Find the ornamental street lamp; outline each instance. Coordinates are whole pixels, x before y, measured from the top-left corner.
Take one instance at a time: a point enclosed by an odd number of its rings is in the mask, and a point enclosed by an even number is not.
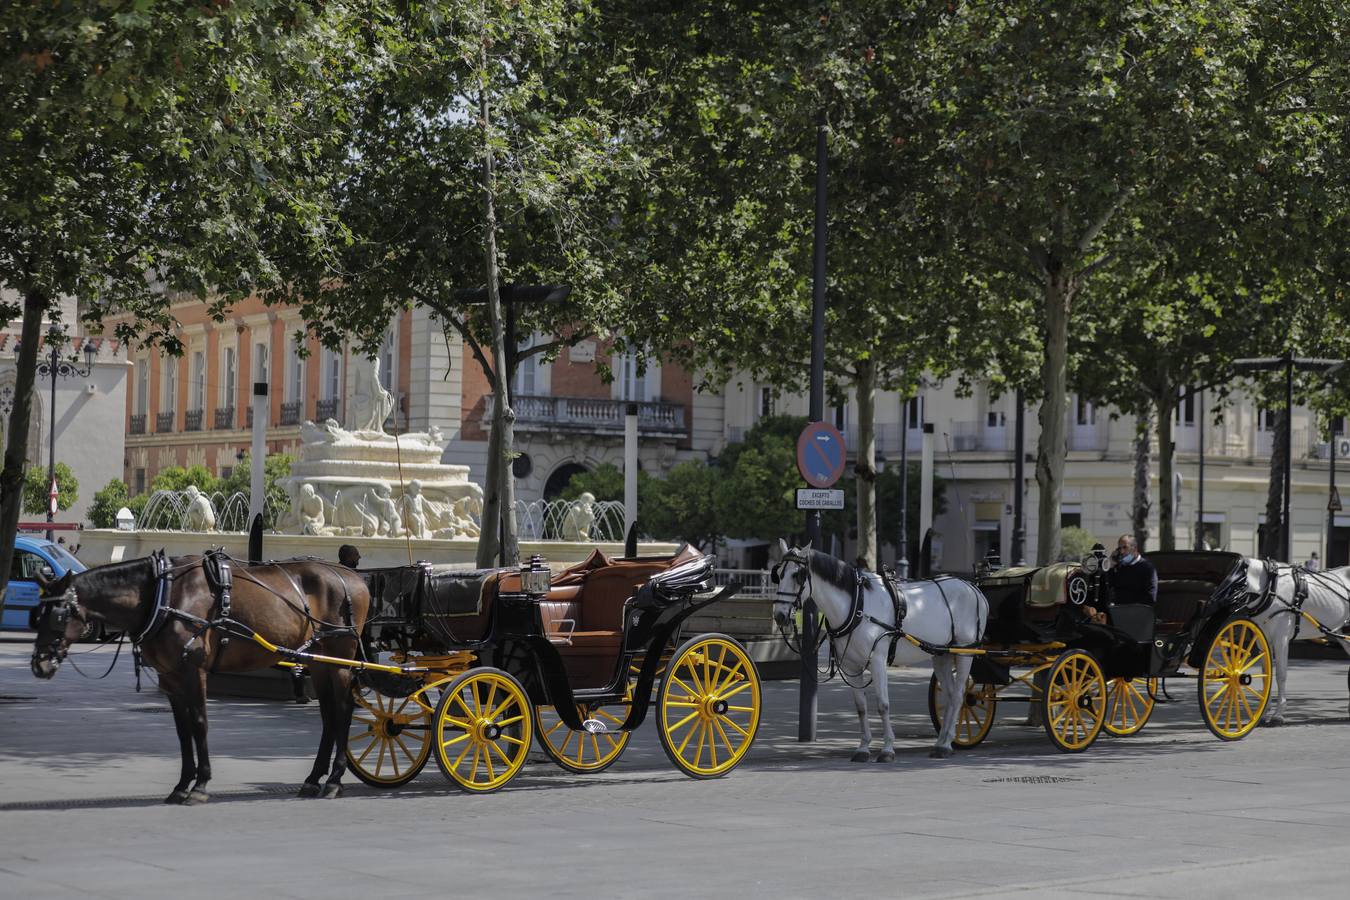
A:
[[[1347,361],[1334,359],[1300,358],[1288,353],[1281,357],[1241,359],[1234,361],[1234,369],[1241,372],[1272,371],[1283,369],[1285,376],[1285,396],[1286,424],[1284,439],[1283,503],[1281,521],[1281,548],[1285,562],[1292,562],[1291,491],[1292,469],[1292,434],[1293,374],[1295,370],[1319,372],[1329,376],[1343,367]]]
[[[82,370],[71,359],[61,359],[61,349],[66,339],[59,326],[52,325],[48,332],[47,341],[50,352],[48,357],[38,362],[35,373],[40,377],[51,376],[51,392],[49,438],[49,489],[55,491],[55,406],[57,381],[58,377],[88,377],[92,372],[97,349],[91,340],[85,339],[84,346],[85,366]],[[54,530],[52,526],[56,503],[49,499],[46,520],[48,524],[47,537],[49,541],[54,539]]]

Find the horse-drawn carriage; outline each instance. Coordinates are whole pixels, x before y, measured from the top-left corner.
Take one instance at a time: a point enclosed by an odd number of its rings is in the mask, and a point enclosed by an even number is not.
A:
[[[461,571],[426,564],[358,571],[313,558],[245,566],[220,551],[172,559],[161,553],[60,578],[44,603],[31,663],[35,676],[53,677],[76,636],[93,621],[126,633],[170,700],[182,752],[182,776],[166,803],[204,803],[211,774],[207,745],[206,688],[207,674],[248,671],[278,664],[310,668],[325,726],[313,768],[299,795],[337,797],[348,765],[368,784],[387,787],[411,781],[433,754],[445,775],[464,790],[489,793],[506,785],[524,766],[535,734],[545,754],[570,772],[595,772],[615,762],[654,702],[662,746],[674,765],[693,778],[720,777],[740,763],[754,740],[760,719],[761,693],[757,670],[742,645],[723,634],[702,634],[679,643],[682,626],[696,611],[739,590],[736,584],[712,590],[712,560],[686,546],[671,557],[608,559],[599,553],[554,575],[538,556],[520,568]]]
[[[990,732],[999,700],[1035,703],[1048,736],[1059,750],[1076,753],[1087,749],[1103,730],[1121,737],[1139,732],[1152,714],[1163,678],[1196,677],[1201,716],[1212,733],[1224,741],[1244,738],[1259,722],[1270,694],[1272,666],[1270,647],[1260,626],[1253,619],[1258,599],[1249,592],[1242,557],[1226,552],[1155,552],[1148,557],[1158,572],[1157,604],[1109,604],[1104,553],[1099,551],[1076,563],[1004,570],[985,575],[978,583],[990,603],[990,621],[971,669],[953,743],[961,747],[975,746]],[[930,715],[938,728],[944,700],[938,679],[930,683]],[[1027,686],[1028,695],[1008,696],[1012,686]]]
[[[445,776],[467,791],[484,792],[503,787],[524,765],[534,733],[544,753],[565,770],[580,773],[602,771],[617,760],[654,701],[662,746],[672,762],[688,776],[704,778],[726,774],[742,760],[756,734],[760,712],[760,686],[755,666],[740,643],[719,633],[695,636],[673,650],[684,622],[696,611],[736,591],[736,584],[711,593],[712,560],[687,547],[671,557],[607,559],[600,553],[551,577],[537,559],[519,570],[459,571],[424,565],[363,571],[372,593],[372,611],[362,640],[367,659],[387,659],[403,672],[362,671],[348,747],[349,766],[365,783],[386,788],[408,782],[433,755]]]

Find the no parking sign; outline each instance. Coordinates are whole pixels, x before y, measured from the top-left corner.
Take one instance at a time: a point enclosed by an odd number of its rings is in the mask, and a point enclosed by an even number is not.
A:
[[[835,484],[843,474],[846,462],[845,444],[842,434],[832,425],[822,422],[812,422],[804,429],[798,439],[796,456],[799,472],[809,485],[816,488],[828,488]]]

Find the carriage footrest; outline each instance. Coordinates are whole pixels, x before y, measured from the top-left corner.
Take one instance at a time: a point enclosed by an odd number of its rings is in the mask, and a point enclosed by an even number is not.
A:
[[[585,732],[592,734],[604,734],[609,733],[609,729],[607,725],[604,721],[594,718],[590,718],[583,721],[582,727]]]

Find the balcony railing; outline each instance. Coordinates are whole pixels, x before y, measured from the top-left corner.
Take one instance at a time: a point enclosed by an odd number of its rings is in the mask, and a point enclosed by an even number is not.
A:
[[[955,452],[979,451],[984,452],[1007,452],[1010,448],[1007,426],[990,426],[984,421],[966,422],[952,422],[950,428],[951,450]]]
[[[522,395],[515,398],[516,430],[530,432],[562,430],[623,434],[627,401],[607,399]],[[643,434],[685,437],[688,433],[683,405],[666,402],[644,402],[636,404],[639,432]],[[494,396],[485,395],[484,424],[490,423],[494,410]]]
[[[174,412],[162,412],[157,414],[156,419],[156,433],[164,433],[171,432],[173,428],[174,416]]]
[[[196,431],[201,431],[203,422],[204,415],[203,410],[199,409],[185,410],[184,425],[184,430],[189,432]]]
[[[146,426],[147,414],[133,414],[129,419],[128,434],[135,435],[142,435],[146,433]]]
[[[322,422],[330,418],[335,420],[338,418],[339,402],[337,398],[318,400],[316,404],[316,420]]]
[[[228,430],[234,428],[235,416],[235,411],[234,407],[222,407],[215,410],[214,419],[214,428],[217,430]]]
[[[1068,451],[1103,451],[1107,449],[1107,440],[1104,428],[1099,425],[1082,425],[1070,424],[1067,429],[1066,441]]]
[[[299,424],[303,409],[303,401],[298,400],[281,404],[280,411],[280,425],[284,426],[289,425],[295,425]]]

